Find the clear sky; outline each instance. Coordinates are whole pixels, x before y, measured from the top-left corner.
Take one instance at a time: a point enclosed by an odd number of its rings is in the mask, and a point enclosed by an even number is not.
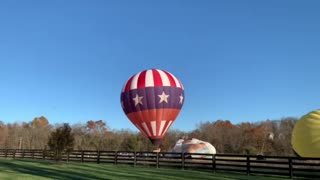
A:
[[[109,0],[90,0],[24,1],[2,0],[0,4],[0,120],[7,122],[31,121],[35,117],[46,116],[52,124],[65,122],[70,123],[85,123],[89,120],[105,120],[111,129],[127,128],[135,130],[123,112],[120,103],[120,92],[123,85],[130,76],[144,69],[157,68],[169,71],[181,80],[185,88],[185,103],[172,129],[193,130],[201,122],[223,119],[236,123],[248,121],[253,122],[269,119],[280,119],[284,117],[298,117],[312,110],[318,109],[320,105],[320,19],[320,1],[266,1],[192,0],[135,1]]]

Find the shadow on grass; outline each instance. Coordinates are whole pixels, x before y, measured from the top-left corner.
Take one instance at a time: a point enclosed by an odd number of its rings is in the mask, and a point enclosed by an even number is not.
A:
[[[135,167],[126,165],[97,165],[85,163],[83,165],[75,167],[75,169],[86,169],[90,171],[100,171],[100,173],[108,177],[115,177],[115,179],[121,179],[123,176],[123,174],[127,174],[126,179],[132,179],[151,180],[149,179],[158,180],[166,180],[170,179],[170,180],[203,179],[213,179],[222,180],[231,179],[244,180],[249,178],[243,174],[239,174],[219,173],[214,174],[211,172],[194,171],[177,169],[160,168],[139,166]],[[255,177],[251,179],[260,179]]]
[[[71,173],[67,172],[64,170],[59,170],[58,165],[57,165],[50,163],[40,163],[33,161],[29,162],[24,160],[23,161],[19,160],[12,160],[10,161],[5,161],[7,162],[0,161],[0,166],[19,173],[32,175],[36,177],[42,177],[54,179],[94,179],[97,177],[93,176],[86,176],[88,175],[84,173],[86,172],[80,173]],[[55,166],[57,167],[52,167]]]
[[[32,176],[41,178],[60,179],[109,179],[107,175],[115,175],[120,178],[125,179],[133,178],[127,173],[114,173],[110,174],[106,172],[102,172],[93,168],[88,169],[87,167],[82,167],[83,164],[77,163],[68,164],[66,163],[57,163],[44,161],[28,160],[6,159],[0,161],[0,171],[3,171],[3,169],[13,171],[19,173],[32,175]],[[103,177],[100,176],[103,175]]]
[[[0,173],[3,169],[5,170],[9,170],[17,172],[17,174],[22,173],[31,175],[35,177],[55,179],[118,179],[116,180],[125,179],[132,179],[147,180],[151,179],[158,180],[168,180],[203,179],[215,179],[219,180],[236,179],[266,179],[266,177],[257,177],[257,176],[249,178],[246,176],[238,174],[220,173],[214,174],[210,172],[192,171],[188,170],[172,169],[150,167],[146,167],[140,166],[136,167],[125,165],[100,164],[90,163],[70,163],[56,164],[55,162],[42,160],[20,160],[0,159]]]

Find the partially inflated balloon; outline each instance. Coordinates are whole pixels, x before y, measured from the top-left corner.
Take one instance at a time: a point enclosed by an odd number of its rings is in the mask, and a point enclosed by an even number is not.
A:
[[[179,139],[174,146],[171,151],[173,152],[182,153],[193,153],[212,154],[216,154],[216,150],[214,146],[208,142],[202,141],[195,138],[191,138],[193,139],[186,139],[188,140],[183,139]]]
[[[297,122],[293,130],[292,134],[292,138],[291,142],[294,150],[299,156],[304,157],[320,157],[320,110],[316,110],[305,115]]]
[[[184,100],[184,89],[182,83],[173,75],[167,71],[155,69],[145,70],[138,73],[129,78],[122,90],[121,97],[121,104],[124,111],[130,121],[144,134],[149,138],[154,145],[159,146],[160,143],[166,132],[175,120],[181,110]]]

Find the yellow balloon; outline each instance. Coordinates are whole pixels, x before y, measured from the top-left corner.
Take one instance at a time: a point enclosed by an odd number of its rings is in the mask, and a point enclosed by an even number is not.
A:
[[[292,134],[292,138],[291,140],[292,146],[296,153],[302,157],[320,157],[320,110],[316,110],[309,113],[305,115],[298,121],[294,127]]]

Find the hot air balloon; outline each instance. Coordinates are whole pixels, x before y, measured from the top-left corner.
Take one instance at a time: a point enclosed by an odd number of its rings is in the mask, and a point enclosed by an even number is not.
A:
[[[124,112],[128,118],[143,134],[149,138],[154,145],[158,148],[166,132],[175,120],[177,117],[184,103],[184,89],[182,83],[172,74],[164,70],[154,69],[145,70],[138,73],[129,78],[123,87],[121,94],[121,104]]]
[[[216,150],[214,146],[208,142],[202,141],[198,139],[195,138],[189,139],[182,138],[178,140],[175,145],[171,150],[171,152],[180,153],[195,153],[198,155],[191,155],[191,157],[209,157],[211,156],[199,155],[200,154],[216,154]]]
[[[294,150],[299,156],[304,157],[320,157],[320,110],[316,110],[309,113],[303,116],[295,125],[292,134],[292,138],[291,140],[292,146]]]

